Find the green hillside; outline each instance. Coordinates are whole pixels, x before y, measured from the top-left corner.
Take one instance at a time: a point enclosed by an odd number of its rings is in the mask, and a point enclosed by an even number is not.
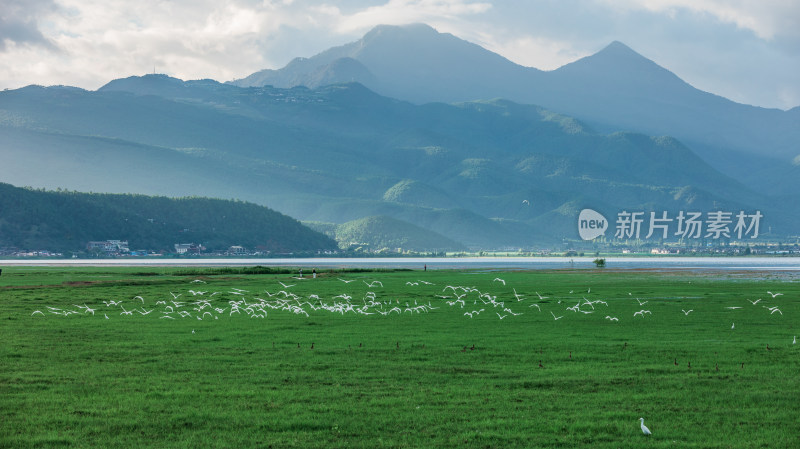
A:
[[[204,198],[174,198],[119,194],[101,194],[23,189],[0,182],[0,248],[45,249],[56,251],[84,251],[88,241],[127,240],[130,248],[172,252],[176,243],[200,243],[209,250],[222,250],[235,245],[272,252],[305,252],[336,249],[336,243],[322,234],[302,226],[298,221],[268,208],[251,203]]]

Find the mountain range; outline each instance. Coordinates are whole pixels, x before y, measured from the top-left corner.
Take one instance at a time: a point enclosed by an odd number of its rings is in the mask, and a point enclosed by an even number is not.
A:
[[[789,143],[798,131],[799,110],[779,111],[744,106],[697,90],[618,42],[598,53],[549,73],[522,67],[480,47],[422,25],[402,27],[377,27],[360,41],[230,83],[207,80],[185,81],[158,74],[114,80],[96,91],[60,86],[32,86],[0,93],[0,181],[17,185],[108,192],[234,198],[261,204],[314,225],[343,241],[366,241],[365,233],[387,235],[371,241],[396,244],[398,232],[414,232],[416,241],[442,248],[532,247],[577,238],[577,212],[588,207],[613,217],[620,210],[664,211],[761,210],[773,236],[796,235],[799,215],[797,194],[785,186],[798,180],[800,165]],[[758,184],[736,172],[767,173],[774,182]]]
[[[668,135],[680,140],[717,169],[757,191],[769,194],[795,194],[800,186],[800,171],[791,162],[800,155],[800,106],[788,111],[743,105],[696,89],[671,72],[619,42],[613,42],[597,53],[551,71],[543,71],[516,64],[479,46],[421,24],[404,26],[377,26],[358,41],[330,49],[310,58],[296,58],[282,69],[261,71],[231,83],[238,86],[314,87],[341,82],[360,82],[379,94],[420,104],[432,102],[456,102],[501,98],[525,104],[534,104],[578,119],[602,132],[630,131],[653,135]]]

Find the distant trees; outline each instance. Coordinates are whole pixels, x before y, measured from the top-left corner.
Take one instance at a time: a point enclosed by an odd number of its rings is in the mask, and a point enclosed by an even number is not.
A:
[[[198,242],[210,250],[223,249],[236,245],[255,248],[259,247],[271,252],[287,252],[329,250],[337,248],[336,242],[324,235],[303,226],[296,220],[268,208],[251,203],[207,198],[173,198],[128,194],[104,194],[63,191],[48,191],[19,188],[0,182],[0,247],[36,248],[63,251],[82,251],[88,241],[120,239],[129,241],[131,249],[162,250],[172,252],[174,243]]]

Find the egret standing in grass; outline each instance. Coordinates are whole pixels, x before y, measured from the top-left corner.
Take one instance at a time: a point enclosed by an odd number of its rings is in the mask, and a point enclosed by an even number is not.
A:
[[[646,436],[650,436],[651,434],[650,430],[644,425],[643,420],[645,419],[641,418],[640,419],[640,426],[642,431]]]

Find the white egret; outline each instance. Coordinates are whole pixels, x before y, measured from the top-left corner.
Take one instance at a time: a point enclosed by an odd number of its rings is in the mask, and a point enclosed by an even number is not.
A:
[[[650,436],[651,435],[651,431],[644,425],[643,420],[645,419],[641,418],[640,419],[640,426],[642,431],[644,435]]]
[[[767,291],[767,293],[771,295],[773,299],[778,296],[783,295],[782,293],[772,293],[771,291]]]
[[[682,311],[687,317],[689,313],[693,311],[693,309],[691,309],[687,311],[682,309]]]
[[[782,316],[782,313],[778,307],[776,306],[771,307],[761,306],[763,307],[768,310],[769,310],[771,314],[774,314],[776,312],[780,313]]]

